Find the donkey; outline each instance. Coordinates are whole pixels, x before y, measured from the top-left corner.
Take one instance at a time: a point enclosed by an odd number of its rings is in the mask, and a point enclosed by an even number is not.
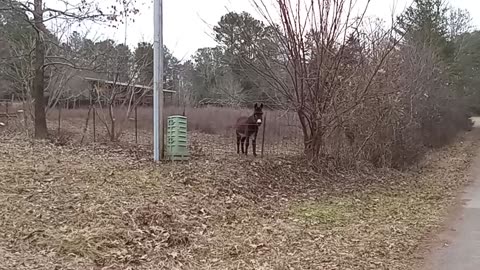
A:
[[[248,150],[250,137],[252,137],[252,145],[253,155],[256,156],[256,140],[259,128],[262,124],[263,108],[263,103],[258,106],[256,102],[254,105],[254,113],[249,117],[242,117],[238,118],[236,125],[237,145],[237,154],[240,154],[240,144],[241,148],[242,154],[248,155]],[[245,148],[243,147],[245,143]]]

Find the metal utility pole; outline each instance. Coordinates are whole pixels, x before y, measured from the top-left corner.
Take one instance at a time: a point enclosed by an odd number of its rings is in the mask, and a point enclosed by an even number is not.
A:
[[[154,0],[154,124],[154,161],[160,161],[163,157],[164,153],[163,114],[164,101],[163,84],[163,0]]]

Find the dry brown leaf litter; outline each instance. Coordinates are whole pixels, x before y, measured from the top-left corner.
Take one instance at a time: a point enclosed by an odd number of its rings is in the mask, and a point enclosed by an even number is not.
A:
[[[413,260],[418,256],[418,246],[428,232],[440,223],[446,205],[465,183],[469,162],[477,146],[474,134],[469,134],[463,141],[430,154],[419,169],[405,172],[386,170],[371,170],[328,178],[320,176],[302,165],[301,161],[289,158],[261,159],[239,158],[233,154],[224,156],[198,155],[191,162],[156,165],[148,162],[149,151],[101,146],[91,147],[57,146],[47,142],[32,142],[20,136],[11,138],[12,134],[0,138],[0,256],[0,269],[411,269]]]

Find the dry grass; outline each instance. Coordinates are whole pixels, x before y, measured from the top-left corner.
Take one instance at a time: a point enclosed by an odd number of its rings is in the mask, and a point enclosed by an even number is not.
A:
[[[251,114],[251,110],[211,107],[187,108],[184,113],[188,117],[189,137],[190,146],[206,155],[224,155],[236,152],[236,137],[234,127],[237,118],[241,116],[247,116]],[[265,137],[265,155],[281,155],[300,154],[303,148],[301,131],[295,114],[291,112],[275,111],[264,111],[267,118]],[[72,142],[77,143],[81,140],[88,109],[61,110],[61,125],[62,133]],[[138,144],[145,146],[151,146],[153,129],[152,124],[153,113],[151,108],[138,108]],[[134,121],[130,119],[123,128],[125,132],[120,139],[120,143],[135,144]],[[104,124],[97,119],[97,142],[109,142]],[[53,134],[57,134],[58,120],[58,111],[52,110],[48,116],[49,124]],[[183,108],[169,107],[165,111],[166,116],[183,114]],[[83,142],[93,141],[93,126],[91,121]],[[122,123],[122,119],[125,119],[126,111],[120,109],[115,111],[115,117],[118,123]],[[263,138],[263,129],[259,132],[257,151],[259,154]]]
[[[208,134],[225,135],[231,135],[234,126],[238,117],[251,115],[253,111],[246,109],[223,108],[217,107],[202,107],[200,108],[185,108],[185,115],[188,118],[190,130]],[[269,137],[284,139],[301,137],[301,132],[300,127],[295,113],[282,111],[272,111],[264,110],[267,120]],[[137,112],[138,114],[138,128],[147,131],[153,131],[153,110],[149,107],[139,107]],[[88,112],[88,108],[82,108],[78,109],[62,110],[61,114],[62,120],[69,120],[84,123]],[[184,109],[179,107],[167,107],[165,110],[165,118],[171,115],[183,115]],[[115,110],[115,117],[118,122],[125,119],[126,113],[125,108],[119,108]],[[49,115],[49,119],[54,123],[58,118],[58,111],[52,110]],[[130,120],[127,125],[128,130],[134,129],[134,121]],[[108,113],[98,109],[98,113],[102,115]],[[134,116],[132,111],[129,118],[133,120]]]
[[[23,137],[3,136],[0,141],[0,245],[0,269],[403,269],[411,269],[420,241],[440,222],[445,206],[465,183],[468,164],[477,148],[478,131],[453,145],[429,154],[420,169],[401,173],[389,170],[367,170],[328,178],[314,173],[300,160],[275,158],[263,159],[238,158],[234,155],[206,156],[183,163],[152,164],[145,160],[151,155],[138,150],[102,146],[76,147],[70,146],[60,147],[47,143],[33,142]]]

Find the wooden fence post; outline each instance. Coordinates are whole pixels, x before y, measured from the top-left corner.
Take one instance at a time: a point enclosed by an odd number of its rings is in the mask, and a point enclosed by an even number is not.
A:
[[[267,120],[266,115],[265,113],[263,121],[262,140],[261,153],[261,155],[262,159],[264,157],[264,153],[265,139],[266,121],[267,123],[266,118]]]
[[[57,132],[59,136],[61,132],[61,118],[62,106],[61,102],[60,102],[56,104],[58,111],[58,130]]]
[[[93,120],[92,118],[93,122],[92,120],[93,126],[93,141],[95,144],[96,140],[96,112],[95,105],[93,105]]]
[[[10,124],[9,123],[9,102],[8,100],[5,102],[6,106],[6,125]]]
[[[138,116],[137,111],[137,107],[136,103],[134,108],[135,126],[135,143],[138,144]]]

